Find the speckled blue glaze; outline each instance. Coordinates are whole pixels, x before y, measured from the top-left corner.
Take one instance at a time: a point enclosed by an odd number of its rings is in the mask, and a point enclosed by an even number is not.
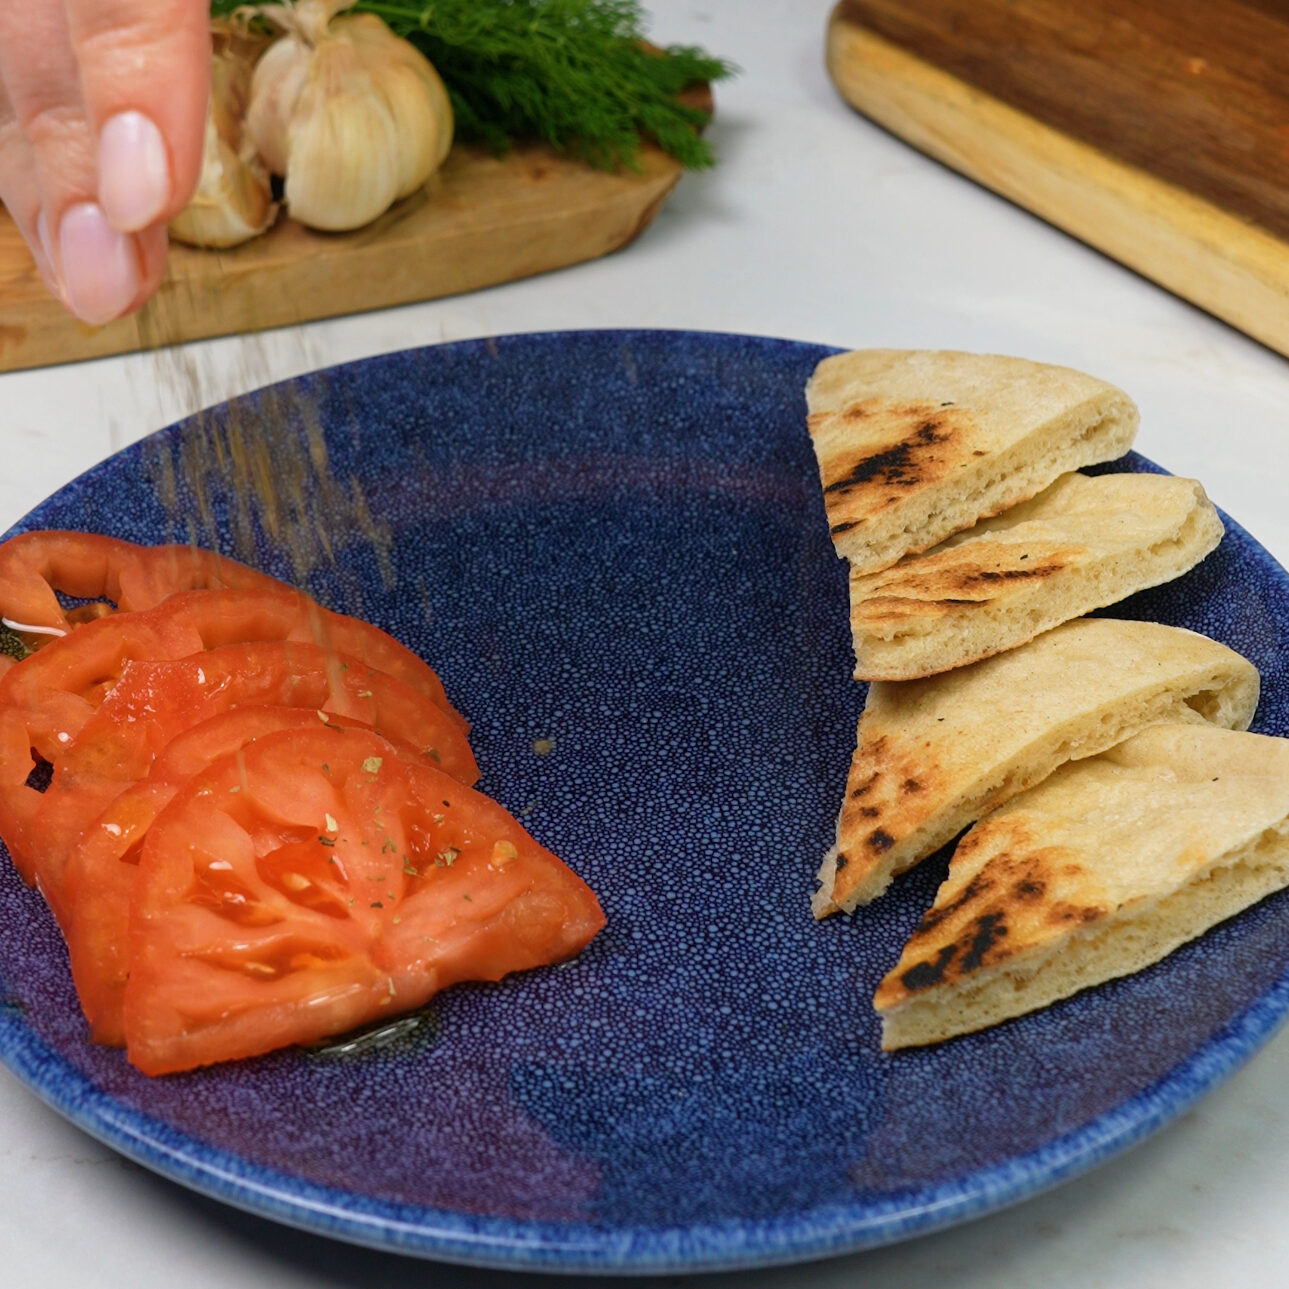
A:
[[[913,872],[863,917],[814,923],[807,904],[819,856],[830,840],[864,690],[850,679],[844,567],[831,551],[804,421],[803,384],[825,348],[753,337],[668,332],[594,332],[511,337],[425,349],[357,363],[300,382],[320,407],[336,476],[354,475],[394,529],[397,590],[383,588],[365,542],[335,531],[341,575],[314,588],[341,608],[359,608],[427,656],[471,721],[483,783],[600,893],[609,926],[578,961],[491,986],[459,987],[435,1001],[433,1022],[393,1045],[341,1060],[297,1051],[155,1081],[86,1042],[57,931],[39,899],[0,858],[0,1057],[44,1099],[86,1130],[175,1180],[261,1214],[343,1239],[462,1263],[567,1272],[697,1271],[809,1259],[894,1241],[994,1210],[1087,1169],[1173,1119],[1261,1045],[1289,1007],[1289,897],[1274,897],[1139,975],[941,1048],[882,1056],[869,998],[942,878],[944,857]],[[1218,551],[1187,577],[1115,608],[1211,633],[1251,657],[1265,677],[1257,729],[1289,735],[1289,581],[1268,555],[1233,523]],[[169,535],[146,466],[191,429],[181,424],[93,469],[29,515],[20,527],[84,527],[147,542]],[[1115,468],[1154,469],[1135,456]]]

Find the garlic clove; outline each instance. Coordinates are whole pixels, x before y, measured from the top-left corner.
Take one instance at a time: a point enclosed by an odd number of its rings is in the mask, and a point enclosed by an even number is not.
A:
[[[311,227],[327,231],[349,230],[369,223],[385,211],[397,197],[400,174],[398,161],[399,125],[351,45],[330,39],[312,52],[306,80],[291,116],[287,140],[285,199],[291,216]]]
[[[272,174],[286,174],[288,130],[292,114],[308,76],[312,50],[294,35],[286,35],[275,41],[265,52],[256,64],[251,82],[249,107],[246,122],[247,136],[252,146]]]
[[[382,21],[371,14],[352,15],[333,23],[332,32],[352,43],[375,78],[400,127],[400,179],[398,197],[403,197],[421,187],[447,156],[452,144],[454,123],[451,102],[443,82],[432,65],[413,45],[394,35]]]
[[[266,230],[273,221],[277,208],[272,200],[267,173],[240,158],[217,136],[208,131],[203,162],[202,180],[189,205],[169,223],[169,233],[178,241],[202,247],[229,248],[248,241]]]
[[[202,167],[197,189],[187,207],[168,226],[174,239],[198,246],[225,248],[240,244],[261,233],[271,224],[278,210],[271,196],[269,175],[247,146],[242,127],[250,87],[252,48],[231,34],[221,41],[218,32],[212,64],[212,84],[204,137]]]

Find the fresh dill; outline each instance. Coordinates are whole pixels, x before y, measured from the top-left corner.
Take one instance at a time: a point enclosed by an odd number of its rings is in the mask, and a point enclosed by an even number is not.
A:
[[[0,654],[21,661],[31,653],[30,649],[17,633],[4,624],[0,623]]]
[[[453,103],[457,139],[481,143],[501,154],[516,140],[536,138],[602,169],[637,168],[641,138],[649,138],[688,169],[703,169],[714,163],[711,147],[699,132],[710,113],[683,100],[684,90],[731,76],[734,66],[693,46],[654,47],[645,40],[645,12],[638,0],[438,0],[404,3],[393,0],[355,0],[349,11],[373,13],[424,53],[443,79]],[[211,0],[212,16],[225,16],[244,5],[245,0]]]

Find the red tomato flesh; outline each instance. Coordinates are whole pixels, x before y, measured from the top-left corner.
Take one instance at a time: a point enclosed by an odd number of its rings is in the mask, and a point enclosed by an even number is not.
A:
[[[90,622],[29,657],[0,676],[0,833],[23,877],[31,881],[36,867],[32,830],[39,794],[25,785],[39,759],[55,767],[132,662],[186,659],[232,643],[285,642],[320,645],[338,655],[349,656],[405,685],[439,709],[463,733],[468,727],[448,701],[438,678],[422,660],[379,629],[358,620],[324,610],[305,597],[294,592],[196,591],[173,594],[154,610],[120,614]]]
[[[290,642],[228,645],[171,661],[131,662],[101,704],[62,751],[52,758],[52,779],[43,793],[24,784],[0,784],[0,831],[30,866],[61,923],[64,919],[62,868],[81,831],[124,789],[145,776],[156,757],[181,733],[230,708],[267,704],[308,708],[316,724],[329,713],[351,717],[416,748],[452,776],[472,784],[479,776],[474,758],[461,726],[420,693],[350,657],[326,653],[316,645]]]
[[[129,1060],[149,1075],[166,1073],[309,1042],[421,1005],[439,990],[462,980],[497,980],[509,973],[562,960],[580,951],[604,923],[591,890],[493,801],[420,762],[402,758],[393,744],[366,730],[319,727],[266,735],[190,779],[156,818],[146,835],[132,897],[124,1016]]]
[[[237,642],[280,640],[311,642],[338,653],[353,655],[425,695],[465,727],[465,723],[447,698],[440,680],[424,660],[379,628],[364,620],[326,610],[300,592],[215,591],[176,593],[151,614],[168,629],[196,632],[206,649]]]
[[[107,599],[120,611],[148,610],[177,591],[212,587],[277,591],[286,589],[285,584],[214,552],[183,545],[144,546],[101,535],[69,531],[47,530],[19,534],[0,545],[0,613],[18,631],[31,627],[68,632],[76,625],[63,608],[55,592],[83,599]]]
[[[67,857],[61,881],[61,921],[77,993],[95,1043],[124,1047],[124,990],[128,973],[128,928],[130,899],[144,840],[152,822],[188,780],[221,758],[233,755],[255,739],[284,730],[313,730],[319,726],[318,715],[305,707],[249,706],[233,708],[178,734],[154,760],[146,776],[119,793],[96,819],[85,827]],[[345,727],[354,724],[351,718],[328,715],[328,721]],[[402,748],[405,755],[415,759],[418,749],[409,745]]]

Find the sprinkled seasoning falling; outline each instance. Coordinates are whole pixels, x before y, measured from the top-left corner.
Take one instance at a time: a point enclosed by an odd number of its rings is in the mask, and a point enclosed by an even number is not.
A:
[[[335,537],[362,538],[373,552],[383,585],[393,586],[392,535],[389,524],[372,513],[358,477],[338,478],[330,461],[319,408],[327,389],[325,374],[277,385],[192,416],[182,435],[149,440],[144,452],[148,477],[167,517],[167,539],[220,550],[256,568],[272,563],[287,568],[294,583],[306,587],[314,573],[337,573]],[[179,347],[153,350],[158,380],[180,387],[192,406],[205,402],[200,375],[190,353]],[[144,337],[163,346],[163,336]],[[154,318],[148,330],[158,329]]]

